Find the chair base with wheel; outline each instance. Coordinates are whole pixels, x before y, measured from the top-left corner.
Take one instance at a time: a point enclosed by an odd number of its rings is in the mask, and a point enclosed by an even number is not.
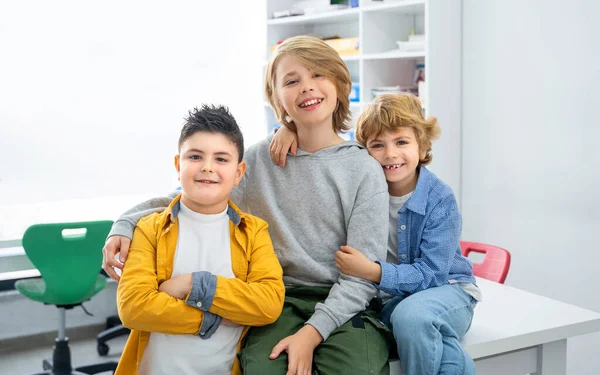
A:
[[[97,335],[97,351],[100,356],[106,356],[109,351],[109,347],[106,342],[116,337],[130,334],[130,329],[123,326],[118,316],[112,316],[107,319],[107,329]]]

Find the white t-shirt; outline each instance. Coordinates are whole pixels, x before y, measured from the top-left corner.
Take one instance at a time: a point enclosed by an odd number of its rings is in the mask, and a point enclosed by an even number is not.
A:
[[[413,193],[411,192],[407,194],[400,197],[390,196],[389,199],[389,220],[388,243],[388,250],[386,260],[387,263],[398,264],[398,212],[403,206]]]
[[[232,369],[243,327],[232,327],[221,325],[209,339],[204,340],[196,335],[176,335],[157,333],[151,334],[140,365],[139,374],[158,375],[185,374],[231,374]],[[196,213],[180,202],[181,208],[178,216],[179,230],[172,277],[199,271],[207,271],[219,276],[234,277],[231,261],[229,218],[226,210],[218,214],[208,215]]]

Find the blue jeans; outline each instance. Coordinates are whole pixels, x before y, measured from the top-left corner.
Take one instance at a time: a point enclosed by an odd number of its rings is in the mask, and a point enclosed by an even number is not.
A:
[[[418,292],[412,295],[395,296],[385,304],[381,312],[381,319],[393,332],[402,369],[406,375],[435,375],[439,374],[468,375],[475,374],[475,367],[472,359],[459,343],[470,327],[473,316],[473,311],[477,301],[466,292],[457,284],[447,284],[439,287],[435,287]]]

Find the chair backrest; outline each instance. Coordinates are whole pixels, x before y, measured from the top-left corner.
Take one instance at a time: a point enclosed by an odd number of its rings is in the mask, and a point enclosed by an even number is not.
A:
[[[499,283],[504,283],[510,267],[511,255],[507,250],[496,246],[473,242],[460,241],[460,244],[463,256],[468,257],[471,252],[481,253],[485,255],[483,261],[480,263],[473,263],[473,274],[476,276]]]
[[[46,286],[45,294],[55,296],[60,299],[71,300],[76,300],[87,294],[95,283],[102,266],[102,250],[103,245],[112,225],[112,221],[97,221],[95,222],[85,222],[38,224],[29,227],[23,235],[22,244],[28,257],[41,274]]]

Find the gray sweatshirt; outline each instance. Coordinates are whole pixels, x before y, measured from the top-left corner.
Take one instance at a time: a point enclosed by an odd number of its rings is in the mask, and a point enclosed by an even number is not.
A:
[[[335,265],[335,252],[343,245],[349,245],[363,252],[369,259],[385,261],[387,248],[388,214],[388,199],[387,186],[381,166],[357,142],[346,142],[311,153],[298,150],[296,157],[288,154],[285,168],[277,167],[270,158],[269,149],[270,137],[249,148],[245,154],[247,170],[239,186],[232,191],[231,199],[243,211],[262,218],[269,223],[269,231],[284,274],[284,281],[289,288],[297,285],[331,287],[330,293],[324,302],[316,305],[315,312],[307,322],[316,328],[325,340],[337,328],[366,307],[377,291],[376,287],[368,281],[340,274]],[[153,212],[164,210],[176,194],[167,197],[153,199],[133,207],[116,221],[110,235],[121,235],[131,238],[135,225],[140,218]]]

